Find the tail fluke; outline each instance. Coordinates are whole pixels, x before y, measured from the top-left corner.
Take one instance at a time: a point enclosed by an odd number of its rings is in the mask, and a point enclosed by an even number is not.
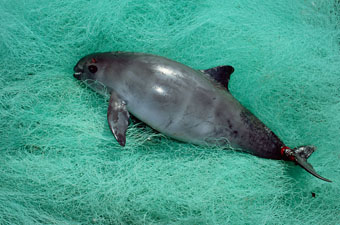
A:
[[[308,172],[314,176],[320,179],[329,182],[333,182],[319,175],[314,169],[311,164],[307,162],[307,158],[315,151],[316,147],[312,146],[300,146],[302,147],[297,147],[293,149],[291,149],[287,147],[283,147],[281,151],[283,155],[284,155],[290,160],[295,162]]]

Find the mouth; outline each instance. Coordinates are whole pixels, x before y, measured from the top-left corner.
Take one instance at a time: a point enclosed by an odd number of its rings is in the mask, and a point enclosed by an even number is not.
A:
[[[75,72],[73,75],[76,79],[80,80],[80,77],[82,73],[80,72]]]
[[[74,69],[75,73],[73,75],[76,79],[80,80],[82,72],[84,71],[79,68],[80,67],[75,66]]]

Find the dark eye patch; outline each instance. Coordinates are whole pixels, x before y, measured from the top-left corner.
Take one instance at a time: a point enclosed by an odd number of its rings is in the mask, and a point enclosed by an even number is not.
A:
[[[88,68],[88,70],[92,73],[96,73],[98,69],[97,66],[93,65],[89,65]]]

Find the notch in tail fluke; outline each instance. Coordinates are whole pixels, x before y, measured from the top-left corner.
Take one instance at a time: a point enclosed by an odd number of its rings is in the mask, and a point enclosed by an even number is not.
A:
[[[302,147],[297,147],[293,149],[291,149],[287,147],[283,147],[283,152],[286,157],[292,161],[296,162],[299,165],[308,172],[314,176],[320,179],[328,182],[332,182],[332,181],[321,176],[315,171],[311,164],[307,162],[307,158],[315,151],[316,147],[312,146],[300,146]]]

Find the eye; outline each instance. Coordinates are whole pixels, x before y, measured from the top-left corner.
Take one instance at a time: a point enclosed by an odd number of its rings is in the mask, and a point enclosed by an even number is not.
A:
[[[96,73],[98,69],[97,66],[93,65],[89,65],[88,68],[88,70],[92,73]]]

